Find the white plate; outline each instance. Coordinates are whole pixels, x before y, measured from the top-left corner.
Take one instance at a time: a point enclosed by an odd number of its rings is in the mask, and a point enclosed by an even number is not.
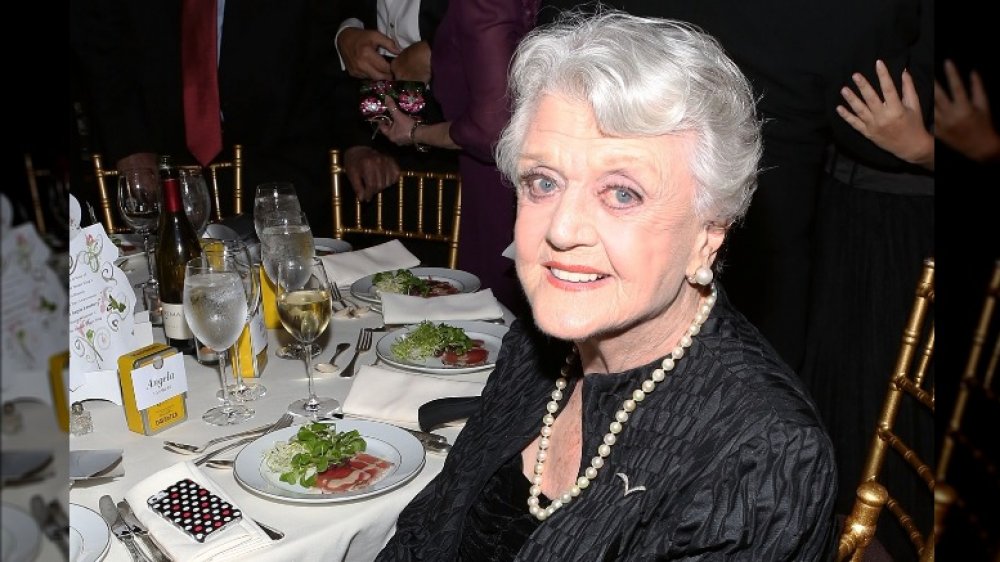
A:
[[[352,251],[353,247],[347,242],[339,239],[323,238],[314,238],[315,252],[317,257],[332,254]]]
[[[452,366],[444,364],[438,357],[430,357],[421,361],[415,361],[396,357],[391,350],[391,346],[400,338],[406,335],[415,325],[407,326],[390,332],[381,338],[376,346],[377,356],[384,362],[397,368],[431,374],[459,374],[475,372],[493,368],[498,357],[503,337],[509,329],[507,326],[483,321],[445,321],[444,324],[463,329],[470,338],[482,340],[488,352],[488,357],[485,364],[474,366]]]
[[[14,505],[2,504],[0,508],[0,538],[2,538],[2,548],[0,560],[4,562],[27,562],[35,560],[40,545],[41,533],[37,524],[31,516]]]
[[[236,480],[250,491],[271,498],[296,503],[307,503],[320,504],[346,502],[374,496],[402,486],[418,474],[425,462],[425,453],[422,445],[415,437],[400,428],[373,421],[344,419],[335,421],[337,431],[358,430],[367,443],[366,452],[393,464],[376,483],[360,490],[341,493],[327,493],[280,481],[279,476],[269,470],[264,462],[264,454],[278,442],[288,440],[298,432],[300,426],[295,426],[264,435],[243,448],[235,460],[233,473]]]
[[[478,291],[481,287],[481,283],[478,277],[470,273],[464,271],[446,268],[428,267],[418,267],[409,269],[415,276],[425,279],[432,279],[446,282],[458,288],[461,293],[470,293]],[[372,283],[374,274],[359,279],[351,285],[351,294],[362,301],[376,303],[381,302]]]
[[[110,549],[111,532],[109,527],[101,515],[86,507],[76,504],[70,503],[69,507],[70,527],[70,553],[75,552],[74,541],[80,541],[77,557],[70,557],[70,562],[95,562],[104,558]]]
[[[139,274],[144,274],[148,278],[148,267],[146,262],[147,258],[146,254],[142,252],[120,257],[115,260],[114,264],[128,276]]]

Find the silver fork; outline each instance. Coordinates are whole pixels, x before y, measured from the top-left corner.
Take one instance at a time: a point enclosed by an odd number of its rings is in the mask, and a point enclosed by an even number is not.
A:
[[[352,308],[351,305],[346,302],[339,288],[335,283],[331,283],[330,287],[333,298],[334,301],[339,303],[340,305],[346,309]]]
[[[219,454],[237,447],[248,444],[260,436],[252,436],[226,445],[203,455],[197,458],[193,463],[197,466],[202,465]],[[267,429],[262,435],[265,435],[274,431],[291,426],[293,419],[292,414],[286,412],[282,417]]]
[[[355,373],[355,367],[357,359],[361,353],[370,350],[372,342],[372,332],[370,328],[365,328],[360,331],[354,355],[349,363],[342,372],[340,376],[346,378],[352,377]]]
[[[253,435],[266,431],[274,424],[269,424],[259,427],[225,436],[212,439],[201,446],[197,446],[173,441],[164,441],[164,447],[173,452],[185,454],[197,454],[203,452],[215,444],[230,440],[235,438]]]

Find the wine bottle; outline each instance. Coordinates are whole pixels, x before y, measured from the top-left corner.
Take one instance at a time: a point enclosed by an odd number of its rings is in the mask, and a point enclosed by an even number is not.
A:
[[[201,248],[197,235],[184,210],[178,172],[168,157],[161,157],[160,163],[163,203],[160,219],[156,252],[156,261],[159,280],[159,287],[163,313],[163,323],[167,344],[186,354],[194,354],[196,349],[194,337],[186,321],[183,311],[183,297],[185,270],[187,262],[201,255]]]

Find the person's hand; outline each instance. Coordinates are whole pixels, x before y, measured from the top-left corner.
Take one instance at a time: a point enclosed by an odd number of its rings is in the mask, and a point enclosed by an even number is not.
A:
[[[884,61],[878,60],[875,65],[882,97],[862,75],[856,72],[852,78],[861,96],[846,86],[840,90],[850,109],[839,104],[835,109],[841,117],[856,130],[878,146],[905,161],[933,169],[934,165],[934,141],[924,124],[920,102],[911,74],[904,69],[901,80],[902,94],[901,99]]]
[[[390,96],[385,96],[385,103],[390,120],[381,120],[378,125],[378,129],[390,141],[400,146],[411,145],[410,132],[415,122],[415,119],[402,111]]]
[[[1000,137],[993,127],[989,103],[982,80],[978,72],[973,70],[970,74],[971,99],[953,61],[946,59],[944,67],[948,90],[935,81],[935,135],[952,148],[972,159],[979,161],[993,160],[1000,158]]]
[[[378,51],[379,47],[384,48],[390,52],[397,54],[401,51],[395,41],[379,31],[355,28],[345,28],[337,38],[337,48],[344,62],[347,72],[352,76],[356,78],[379,80],[388,80],[392,79],[390,64]]]
[[[158,170],[158,159],[156,153],[134,153],[119,159],[116,164],[116,169],[120,172],[129,169],[149,169]]]
[[[393,76],[396,80],[418,81],[426,83],[430,82],[431,76],[431,49],[427,41],[420,41],[410,45],[391,61],[390,65]]]
[[[395,159],[379,152],[368,146],[359,145],[348,148],[345,153],[345,171],[358,199],[364,202],[371,200],[374,196],[387,187],[398,181],[400,174],[399,166]]]

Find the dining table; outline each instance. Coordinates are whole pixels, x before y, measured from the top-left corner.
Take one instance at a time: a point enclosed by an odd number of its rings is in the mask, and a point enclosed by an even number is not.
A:
[[[281,328],[268,330],[268,360],[257,381],[266,386],[266,396],[246,404],[256,411],[253,418],[239,425],[214,426],[202,421],[201,414],[219,403],[216,393],[221,388],[217,367],[200,364],[193,356],[183,356],[187,380],[187,420],[149,436],[128,430],[123,406],[110,401],[90,400],[84,404],[91,414],[94,430],[88,434],[70,437],[70,450],[123,449],[123,476],[74,481],[69,494],[69,502],[100,513],[99,500],[106,494],[119,502],[133,486],[157,471],[196,457],[165,448],[164,440],[196,444],[278,420],[292,401],[308,396],[305,366],[302,360],[280,358],[274,353],[281,345],[293,341]],[[269,497],[248,489],[235,478],[232,468],[201,467],[202,472],[248,516],[283,532],[285,537],[243,558],[248,561],[372,561],[392,535],[398,514],[441,470],[447,454],[427,449],[423,467],[407,483],[379,494],[348,501],[301,503]],[[337,359],[338,366],[346,365],[364,328],[384,329],[374,333],[376,341],[394,327],[385,327],[380,313],[370,310],[356,317],[336,313],[318,343],[323,349],[313,362],[328,361],[338,344],[348,343],[351,348]],[[343,405],[355,378],[342,377],[339,370],[332,373],[313,372],[316,395],[336,398]],[[113,538],[105,560],[119,562],[132,560],[124,544]],[[394,366],[382,364],[374,346],[359,355],[357,366],[376,364],[392,371]],[[486,382],[489,370],[446,376],[450,381]],[[453,443],[462,426],[448,425],[433,430]],[[497,322],[508,324],[514,319],[509,310],[503,307],[504,318]],[[217,457],[232,460],[240,450],[236,448]],[[154,328],[154,338],[164,342],[162,329]],[[295,423],[306,423],[307,418],[298,417]],[[407,427],[419,430],[415,423]],[[359,306],[365,302],[349,301]]]

